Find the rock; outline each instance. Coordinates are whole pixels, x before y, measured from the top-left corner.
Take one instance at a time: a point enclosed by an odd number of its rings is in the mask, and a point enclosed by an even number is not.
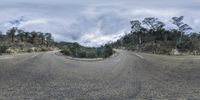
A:
[[[6,50],[6,53],[15,53],[15,51],[13,49],[9,48]]]
[[[177,50],[179,49],[172,49],[171,54],[172,55],[181,55],[181,53]]]

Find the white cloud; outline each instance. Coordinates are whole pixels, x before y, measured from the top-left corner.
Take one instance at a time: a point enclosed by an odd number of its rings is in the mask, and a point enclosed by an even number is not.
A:
[[[132,10],[128,13],[130,13],[130,15],[135,16],[141,16],[145,17],[147,16],[162,17],[172,17],[180,14],[179,13],[179,12],[175,10],[171,9],[149,9],[145,8],[147,9],[142,8],[140,9],[136,9]]]
[[[114,41],[124,33],[130,31],[130,26],[129,21],[132,20],[137,19],[141,20],[145,17],[159,17],[160,20],[164,21],[168,25],[172,24],[168,21],[174,16],[185,16],[185,22],[192,26],[195,31],[200,31],[199,27],[200,23],[199,18],[200,18],[199,9],[200,11],[199,1],[193,0],[187,1],[179,0],[173,1],[175,0],[162,1],[164,0],[154,0],[150,2],[147,0],[123,0],[86,0],[82,1],[72,0],[62,0],[58,1],[52,0],[44,0],[46,1],[38,0],[31,1],[23,0],[7,0],[0,3],[0,30],[5,31],[11,26],[10,21],[20,19],[21,16],[24,16],[24,19],[18,26],[26,30],[31,31],[36,30],[34,31],[51,32],[57,41],[66,41],[79,42],[83,45],[92,46],[98,46],[105,43],[110,41]]]
[[[45,19],[37,19],[33,20],[29,20],[25,22],[21,22],[23,23],[19,25],[19,28],[28,26],[29,25],[34,25],[41,24],[39,25],[43,24],[41,25],[46,24],[48,24],[48,21]]]
[[[89,33],[83,35],[80,41],[81,43],[82,44],[88,46],[98,46],[103,45],[109,42],[113,42],[117,40],[124,35],[124,30],[122,30],[114,34],[110,34],[106,35],[101,34],[101,29],[97,28],[95,32]]]

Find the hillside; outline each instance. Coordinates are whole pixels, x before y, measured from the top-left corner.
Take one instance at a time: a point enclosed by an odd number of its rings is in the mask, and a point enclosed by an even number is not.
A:
[[[55,49],[55,44],[52,36],[51,33],[33,32],[27,32],[23,30],[19,29],[15,27],[13,27],[4,34],[0,33],[0,53],[15,53],[32,52],[47,51]]]
[[[200,34],[197,32],[191,32],[189,31],[193,29],[191,27],[183,22],[184,17],[183,16],[179,17],[174,17],[171,19],[172,25],[176,26],[176,28],[172,29],[167,29],[165,23],[160,21],[158,18],[152,17],[145,18],[142,21],[136,20],[131,21],[131,32],[128,33],[124,36],[115,42],[110,44],[113,48],[121,48],[135,51],[152,53],[157,54],[177,55],[189,54],[190,55],[200,55]]]

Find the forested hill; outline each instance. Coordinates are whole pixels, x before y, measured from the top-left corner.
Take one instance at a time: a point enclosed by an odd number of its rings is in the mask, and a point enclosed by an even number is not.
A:
[[[130,22],[131,26],[131,32],[128,33],[124,36],[115,42],[110,44],[114,48],[121,48],[143,52],[147,52],[161,54],[174,54],[176,50],[179,53],[196,54],[194,55],[200,54],[200,35],[198,32],[194,32],[190,33],[190,29],[191,31],[193,29],[187,24],[185,24],[183,20],[185,18],[182,16],[180,17],[173,17],[170,22],[175,26],[177,27],[173,29],[168,29],[164,28],[166,27],[165,23],[161,21],[157,18],[152,17],[144,18],[145,19],[141,21],[137,20],[134,20]]]
[[[32,31],[34,32],[28,32],[21,29],[16,28],[18,27],[13,27],[4,34],[1,31],[0,34],[0,53],[14,53],[27,52],[31,52],[46,51],[53,50],[55,47],[55,43],[51,34],[52,33],[46,33],[38,32]]]

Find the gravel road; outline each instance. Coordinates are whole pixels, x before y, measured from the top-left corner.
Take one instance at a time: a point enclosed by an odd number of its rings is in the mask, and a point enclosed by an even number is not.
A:
[[[100,61],[96,61],[90,62],[71,60],[61,56],[55,55],[55,52],[35,53],[21,55],[5,56],[0,56],[0,100],[70,100],[147,100],[169,100],[167,99],[176,100],[200,100],[200,56],[170,56],[156,55],[140,53],[130,52],[131,51],[116,50],[119,54],[110,58]]]

